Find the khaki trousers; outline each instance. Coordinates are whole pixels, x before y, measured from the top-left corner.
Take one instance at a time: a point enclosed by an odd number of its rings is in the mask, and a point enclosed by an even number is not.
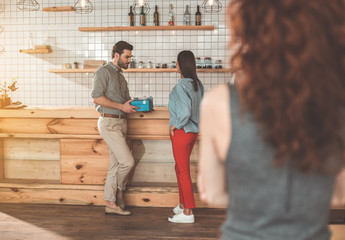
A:
[[[126,186],[129,174],[134,165],[134,159],[126,142],[127,126],[126,119],[122,119],[106,117],[100,117],[98,120],[98,127],[100,134],[108,146],[110,158],[110,163],[105,184],[104,193],[104,200],[109,201],[115,202],[117,189],[124,190]]]

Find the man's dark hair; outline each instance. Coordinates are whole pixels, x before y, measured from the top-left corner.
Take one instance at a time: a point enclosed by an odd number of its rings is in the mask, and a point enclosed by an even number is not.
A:
[[[117,54],[121,55],[125,49],[132,51],[133,50],[133,46],[130,44],[124,41],[120,41],[118,42],[113,46],[112,53],[112,60],[114,57],[115,53],[119,53]]]

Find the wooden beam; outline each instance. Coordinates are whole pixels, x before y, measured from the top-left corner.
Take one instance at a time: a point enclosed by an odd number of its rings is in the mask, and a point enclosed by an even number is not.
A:
[[[34,108],[14,109],[16,110],[10,109],[0,109],[0,122],[2,118],[54,118],[52,119],[61,118],[71,118],[78,119],[83,118],[89,119],[93,118],[94,119],[98,119],[100,115],[93,107],[64,108],[45,107],[43,108]],[[169,119],[169,113],[167,107],[154,107],[154,111],[149,113],[142,112],[138,112],[133,114],[127,115],[128,119],[136,118],[143,119]]]
[[[193,25],[189,26],[132,26],[126,27],[128,26],[108,27],[79,27],[78,30],[83,32],[98,31],[133,31],[152,30],[214,30],[214,26],[209,25],[195,26],[191,26]]]
[[[123,70],[123,72],[128,73],[156,73],[167,72],[171,73],[176,72],[177,74],[177,70],[174,68],[131,68],[133,69],[129,69]],[[54,73],[93,73],[97,70],[95,69],[66,69],[60,68],[62,69],[49,69],[49,72]],[[224,68],[220,69],[216,69],[214,68],[212,69],[197,69],[197,72],[204,73],[215,73],[213,72],[220,73],[229,73],[234,72],[233,69]]]
[[[0,133],[0,138],[15,138],[46,139],[104,139],[99,135],[84,135],[64,134],[31,134],[11,133]],[[169,135],[145,135],[129,134],[131,135],[127,135],[127,139],[132,140],[168,140],[170,139]]]
[[[4,161],[4,139],[0,139],[0,180],[4,179],[5,168]]]
[[[1,118],[0,132],[5,133],[10,133],[33,134],[57,134],[90,135],[99,135],[97,127],[97,119],[65,119],[43,118],[34,119],[32,118]]]
[[[32,203],[55,204],[87,205],[104,205],[103,192],[104,187],[99,185],[89,185],[85,186],[81,185],[47,184],[42,185],[38,184],[24,184],[4,183],[0,183],[0,202],[5,203]],[[177,187],[128,187],[125,195],[127,206],[146,207],[174,207],[178,202],[178,191]],[[197,207],[201,208],[208,206],[199,200],[198,193],[195,192],[194,195]]]

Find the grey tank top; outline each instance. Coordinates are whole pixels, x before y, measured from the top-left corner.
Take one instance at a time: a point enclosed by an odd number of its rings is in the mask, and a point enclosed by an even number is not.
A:
[[[328,226],[328,216],[334,181],[334,176],[326,176],[319,173],[305,174],[290,166],[286,165],[277,168],[273,166],[274,150],[263,139],[262,134],[252,116],[249,112],[240,117],[241,109],[238,94],[235,87],[231,86],[230,91],[232,131],[231,143],[226,157],[227,183],[227,188],[229,196],[229,201],[226,220],[222,227],[222,239],[239,240],[323,240],[331,238]]]

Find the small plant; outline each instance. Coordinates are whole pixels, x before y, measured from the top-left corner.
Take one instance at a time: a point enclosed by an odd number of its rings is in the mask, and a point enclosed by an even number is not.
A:
[[[8,84],[5,80],[4,83],[0,85],[0,94],[3,95],[7,95],[8,92],[13,92],[17,90],[18,88],[16,87],[17,81],[16,79],[19,77],[16,77],[11,80],[11,84],[9,86]]]
[[[11,80],[11,83],[7,83],[6,81],[3,81],[5,82],[0,84],[0,108],[5,107],[3,106],[9,105],[11,104],[11,100],[9,96],[8,97],[8,93],[10,93],[14,92],[18,89],[16,85],[17,83],[17,77],[16,77]]]

